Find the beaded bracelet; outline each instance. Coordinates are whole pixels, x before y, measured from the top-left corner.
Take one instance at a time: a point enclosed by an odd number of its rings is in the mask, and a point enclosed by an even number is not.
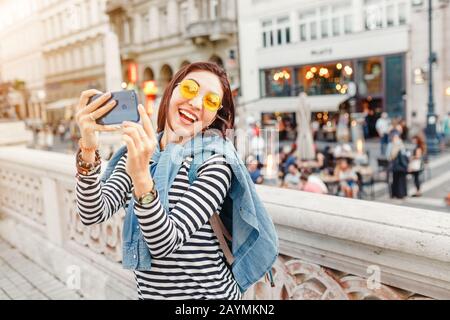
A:
[[[89,175],[95,172],[97,167],[101,164],[101,159],[100,154],[98,150],[95,150],[95,161],[93,162],[86,162],[82,159],[81,154],[82,149],[79,149],[76,155],[76,164],[77,172],[81,175],[85,175],[83,176]]]

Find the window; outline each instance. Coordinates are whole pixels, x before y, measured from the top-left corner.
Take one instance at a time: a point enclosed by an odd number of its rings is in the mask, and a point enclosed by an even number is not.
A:
[[[310,39],[312,40],[316,40],[317,38],[317,24],[315,21],[310,23]]]
[[[344,18],[344,32],[345,34],[349,34],[353,32],[353,19],[351,15],[345,15]]]
[[[377,29],[382,27],[382,21],[383,13],[382,2],[378,0],[365,0],[365,29],[368,30],[372,30]]]
[[[371,58],[367,59],[358,61],[358,89],[360,94],[364,96],[367,95],[371,95],[380,94],[382,91],[383,80],[382,69],[382,58]]]
[[[304,41],[320,39],[326,39],[330,37],[334,37],[339,36],[344,33],[351,33],[353,29],[352,25],[352,15],[347,13],[352,11],[352,2],[347,0],[335,0],[333,4],[329,6],[326,6],[311,10],[300,12],[298,16],[299,21],[300,41]]]
[[[353,68],[350,61],[338,61],[340,62],[321,64],[309,65],[296,68],[296,72],[295,95],[297,95],[301,92],[305,92],[309,95],[343,94],[347,93],[349,83],[353,78]]]
[[[277,32],[277,41],[278,45],[281,45],[282,43],[282,33],[280,29],[278,29]]]
[[[265,49],[265,47],[273,46],[274,44],[279,45],[287,44],[291,42],[290,28],[289,23],[289,17],[284,17],[280,17],[275,20],[271,19],[264,20],[261,22],[262,32],[262,45]]]
[[[394,6],[392,5],[388,5],[386,8],[386,25],[389,27],[394,26],[394,14],[395,14],[394,10]]]
[[[328,36],[328,20],[322,20],[321,23],[321,37],[323,38],[327,38]]]
[[[407,20],[406,15],[407,15],[406,10],[407,10],[406,5],[405,3],[401,3],[398,5],[399,23],[401,25],[402,25],[406,24]]]
[[[339,36],[340,34],[340,21],[339,17],[336,17],[332,19],[332,28],[333,36]]]
[[[210,19],[215,20],[219,15],[219,7],[218,0],[210,0]]]
[[[306,24],[301,24],[300,27],[300,40],[302,41],[306,41],[307,39],[306,28]]]
[[[292,70],[289,68],[285,68],[283,69],[273,69],[267,70],[263,73],[265,81],[265,90],[264,95],[270,97],[287,96],[291,96],[292,92],[291,93],[292,77]]]

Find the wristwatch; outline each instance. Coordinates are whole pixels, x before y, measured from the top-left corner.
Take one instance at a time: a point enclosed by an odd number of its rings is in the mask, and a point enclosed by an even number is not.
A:
[[[138,198],[135,194],[134,188],[132,194],[135,202],[136,202],[140,205],[147,205],[154,201],[157,195],[155,188],[153,184],[152,190],[151,190],[148,192],[139,197]]]

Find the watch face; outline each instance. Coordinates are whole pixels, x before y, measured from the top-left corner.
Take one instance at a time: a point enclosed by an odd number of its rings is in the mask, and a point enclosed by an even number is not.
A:
[[[154,199],[155,198],[153,194],[148,194],[144,196],[143,196],[141,200],[142,205],[143,204],[147,204],[151,203]]]

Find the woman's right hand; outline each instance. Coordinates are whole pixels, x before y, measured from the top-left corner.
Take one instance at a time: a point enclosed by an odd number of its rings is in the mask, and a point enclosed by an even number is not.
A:
[[[115,100],[107,101],[112,97],[110,92],[105,93],[100,97],[88,104],[90,98],[97,94],[102,94],[101,90],[91,89],[82,92],[77,109],[77,112],[75,118],[76,122],[80,129],[83,146],[89,148],[98,147],[98,138],[96,134],[97,131],[114,131],[118,130],[118,127],[113,125],[101,125],[96,123],[96,120],[109,111],[118,103]],[[82,156],[85,161],[92,162],[95,157],[93,153],[88,155],[83,153]]]

